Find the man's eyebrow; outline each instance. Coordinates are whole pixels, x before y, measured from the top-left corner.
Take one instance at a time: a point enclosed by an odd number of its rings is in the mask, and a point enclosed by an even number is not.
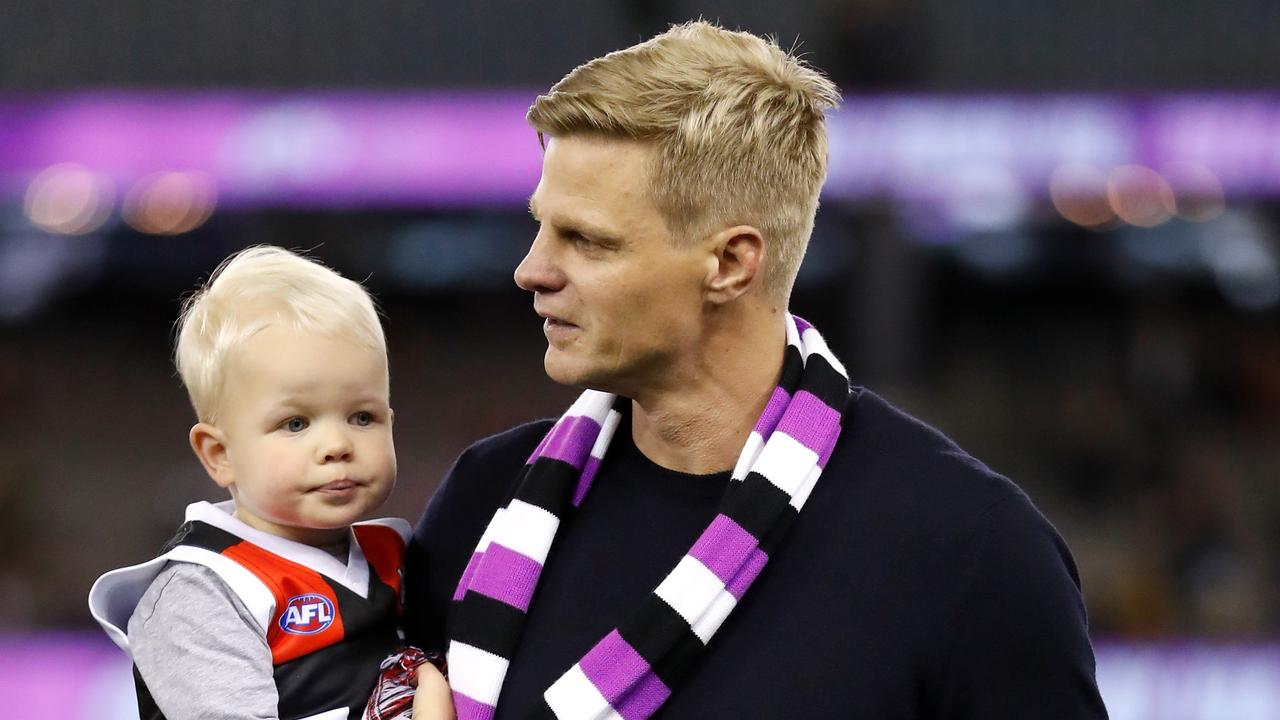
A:
[[[589,236],[598,241],[610,245],[622,245],[621,237],[613,232],[583,220],[566,220],[553,217],[547,219],[551,226],[562,232],[575,232]],[[531,195],[528,202],[529,213],[537,220],[542,221],[538,214],[535,198]]]
[[[621,236],[605,228],[581,221],[572,221],[564,224],[552,223],[563,231],[577,233],[589,237],[594,241],[605,245],[618,246],[623,244]]]

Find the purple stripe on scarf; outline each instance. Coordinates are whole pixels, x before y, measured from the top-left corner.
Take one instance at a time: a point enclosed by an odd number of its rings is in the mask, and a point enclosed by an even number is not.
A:
[[[670,694],[670,690],[660,681],[643,658],[615,629],[599,641],[579,662],[584,674],[616,711],[628,720],[648,717],[657,710]]]
[[[561,460],[579,470],[583,468],[590,451],[601,429],[600,424],[590,417],[582,416],[565,418],[551,430],[541,451],[541,456]]]
[[[456,601],[462,600],[468,587],[475,573],[476,569],[484,554],[480,552],[474,552],[467,564],[460,579],[452,599]]]
[[[740,601],[748,588],[758,575],[769,559],[768,555],[758,547],[750,556],[732,580],[728,583],[726,588],[728,592]]]
[[[621,697],[646,673],[650,671],[650,666],[636,650],[620,636],[616,628],[600,640],[579,662],[585,676],[591,681],[610,704],[615,706]]]
[[[492,720],[495,713],[495,708],[454,690],[452,696],[457,720]]]
[[[572,504],[575,508],[580,506],[590,488],[595,476],[598,472],[601,460],[589,454],[582,471],[572,499]]]
[[[498,544],[491,542],[478,567],[468,589],[512,606],[526,612],[542,568],[538,562],[522,554]]]
[[[820,448],[817,465],[820,469],[825,467],[834,451],[839,435],[838,428],[828,439],[824,447]]]
[[[839,433],[841,416],[839,412],[826,405],[822,400],[807,391],[801,390],[796,393],[779,423],[776,431],[784,432],[820,456],[820,466],[824,466],[826,458],[821,456],[829,454],[831,447],[831,438]]]
[[[758,419],[754,429],[766,440],[772,432],[783,415],[790,401],[790,395],[781,387],[776,386],[764,410]]]
[[[650,671],[645,674],[630,692],[625,695],[618,704],[614,706],[618,713],[626,720],[644,720],[655,714],[672,692],[657,676],[654,672]]]
[[[798,334],[802,336],[805,331],[814,327],[808,321],[798,316],[792,315],[797,327]]]
[[[758,540],[746,530],[727,516],[719,514],[710,524],[699,537],[688,554],[698,560],[710,570],[727,585],[758,545]]]

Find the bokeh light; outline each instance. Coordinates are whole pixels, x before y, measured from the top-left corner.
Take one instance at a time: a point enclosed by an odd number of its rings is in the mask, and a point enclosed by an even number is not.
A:
[[[160,235],[175,235],[192,231],[206,222],[216,206],[217,197],[216,184],[210,175],[200,172],[165,171],[147,176],[135,183],[125,198],[123,211],[125,221],[132,227],[144,233]]]
[[[1215,282],[1225,298],[1238,307],[1252,311],[1263,311],[1280,305],[1280,259],[1265,227],[1253,213],[1234,212],[1224,215],[1212,234],[1202,238],[1199,249],[1204,262],[1212,271]]]
[[[1091,165],[1080,163],[1067,163],[1056,168],[1051,175],[1049,187],[1051,201],[1060,214],[1072,223],[1088,228],[1097,228],[1112,222],[1117,216],[1108,202],[1107,187],[1107,176],[1103,171]]]
[[[1153,227],[1161,224],[1173,217],[1176,208],[1173,190],[1165,179],[1153,169],[1139,165],[1122,165],[1113,169],[1107,179],[1107,199],[1116,216],[1128,223],[1140,227]]]
[[[48,167],[33,178],[24,196],[24,213],[33,224],[49,232],[71,235],[87,234],[99,228],[109,218],[115,194],[112,184],[106,176],[74,163],[62,163]]]

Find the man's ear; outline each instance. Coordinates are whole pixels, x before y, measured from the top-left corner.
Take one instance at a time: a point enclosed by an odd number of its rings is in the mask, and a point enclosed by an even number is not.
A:
[[[210,423],[200,422],[192,427],[189,433],[189,441],[193,451],[209,475],[218,486],[226,488],[233,484],[234,479],[225,436],[220,429]]]
[[[749,225],[739,225],[719,231],[710,240],[714,256],[706,280],[706,296],[709,301],[720,304],[733,300],[747,291],[753,283],[759,281],[764,250],[763,238],[759,230]]]

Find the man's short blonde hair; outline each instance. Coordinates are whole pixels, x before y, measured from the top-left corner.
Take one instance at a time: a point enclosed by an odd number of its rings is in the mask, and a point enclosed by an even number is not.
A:
[[[831,81],[771,40],[698,21],[676,26],[645,42],[587,62],[571,72],[534,102],[526,117],[542,139],[592,133],[652,143],[657,150],[650,172],[650,195],[678,242],[695,242],[718,229],[744,223],[760,229],[765,239],[764,283],[766,291],[784,300],[789,294],[809,239],[828,162],[825,112],[839,104],[839,91]]]
[[[344,338],[386,355],[385,336],[372,298],[362,286],[318,262],[274,246],[255,246],[239,252],[224,260],[200,289],[185,301],[178,323],[175,362],[200,422],[216,423],[225,386],[227,362],[236,347],[252,335],[273,324]]]

